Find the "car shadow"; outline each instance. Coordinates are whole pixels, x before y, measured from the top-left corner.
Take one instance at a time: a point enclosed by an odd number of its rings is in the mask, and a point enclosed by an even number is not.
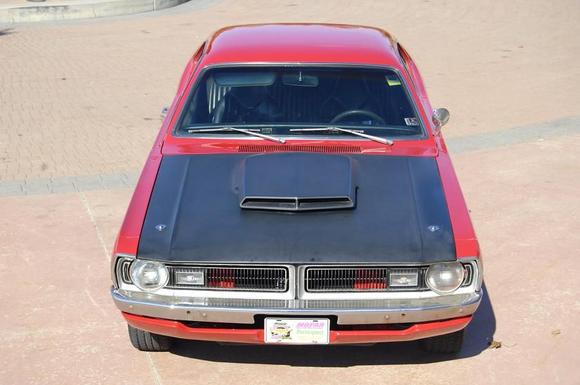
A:
[[[0,29],[0,37],[6,35],[12,34],[13,32],[14,31],[10,28],[6,28],[4,29]]]
[[[344,367],[366,365],[413,364],[429,363],[473,357],[489,347],[496,329],[495,317],[489,294],[484,283],[484,295],[482,301],[471,323],[467,328],[463,348],[459,354],[431,354],[421,351],[418,341],[367,345],[293,346],[249,345],[230,345],[211,342],[200,342],[181,340],[177,341],[170,352],[180,356],[215,362],[222,362],[283,365],[309,367]]]

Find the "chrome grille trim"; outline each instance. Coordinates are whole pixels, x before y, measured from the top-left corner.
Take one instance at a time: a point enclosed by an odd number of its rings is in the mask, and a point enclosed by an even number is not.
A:
[[[399,299],[395,298],[375,299],[339,300],[328,300],[316,299],[312,300],[296,299],[272,299],[250,298],[216,298],[208,297],[198,298],[192,297],[178,298],[167,298],[166,301],[174,306],[189,306],[225,309],[238,309],[242,308],[247,309],[257,309],[257,311],[275,309],[321,310],[334,309],[379,309],[402,308],[413,308],[418,301],[424,306],[430,306],[454,300],[460,297],[467,298],[473,294],[470,293],[447,296],[440,296],[421,298],[405,298]],[[121,292],[134,300],[145,300],[155,297],[140,293]]]
[[[263,292],[284,292],[288,291],[289,285],[289,275],[288,268],[284,266],[244,266],[226,265],[212,266],[208,265],[196,266],[172,266],[168,266],[169,272],[169,281],[166,287],[172,289],[203,290],[236,291]],[[181,272],[197,272],[204,271],[204,285],[181,285],[176,282],[176,273]]]

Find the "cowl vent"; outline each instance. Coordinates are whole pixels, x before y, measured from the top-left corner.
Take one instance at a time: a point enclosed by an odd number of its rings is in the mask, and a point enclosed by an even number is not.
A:
[[[322,210],[341,209],[354,208],[354,201],[349,197],[339,197],[301,198],[297,197],[291,198],[287,198],[273,197],[269,198],[263,197],[247,197],[242,200],[240,205],[242,208],[249,209],[265,210],[288,211],[305,211]]]
[[[238,148],[238,152],[245,153],[255,153],[278,152],[302,152],[325,153],[361,153],[361,147],[357,146],[333,145],[292,145],[288,144],[282,145],[251,145],[240,145]]]

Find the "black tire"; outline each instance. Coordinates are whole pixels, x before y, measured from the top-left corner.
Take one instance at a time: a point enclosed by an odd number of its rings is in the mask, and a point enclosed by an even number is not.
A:
[[[154,334],[146,331],[140,330],[128,325],[128,329],[130,340],[133,346],[137,349],[141,351],[146,351],[157,352],[168,351],[171,346],[172,340],[170,337]]]
[[[462,347],[464,336],[464,329],[456,332],[449,334],[428,338],[421,341],[421,345],[422,349],[429,353],[450,354],[458,353]]]

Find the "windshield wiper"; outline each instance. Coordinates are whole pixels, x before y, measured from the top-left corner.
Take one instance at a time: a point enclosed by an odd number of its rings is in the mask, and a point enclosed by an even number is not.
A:
[[[381,143],[385,144],[390,146],[394,144],[393,140],[371,135],[366,134],[360,130],[351,130],[338,127],[330,126],[329,127],[311,128],[304,128],[290,129],[289,132],[337,132],[346,133],[361,137]]]
[[[259,137],[268,140],[274,141],[280,143],[285,143],[286,140],[272,136],[262,134],[255,131],[260,131],[257,129],[254,130],[250,129],[243,129],[232,127],[221,127],[217,128],[205,128],[199,129],[191,128],[187,129],[187,133],[202,133],[207,132],[205,133],[218,132],[236,132],[243,133],[249,135]]]

